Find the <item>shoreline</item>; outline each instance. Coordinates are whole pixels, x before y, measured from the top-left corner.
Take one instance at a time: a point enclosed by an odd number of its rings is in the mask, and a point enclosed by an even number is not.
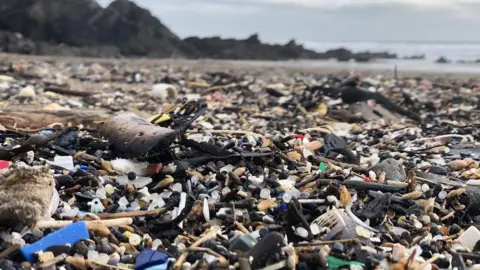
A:
[[[274,72],[292,74],[292,73],[305,72],[312,74],[324,74],[328,73],[333,75],[346,74],[353,72],[366,76],[382,76],[390,79],[394,77],[394,68],[395,64],[391,64],[391,68],[376,67],[375,65],[382,62],[363,63],[339,62],[316,60],[264,61],[266,60],[227,60],[205,59],[191,60],[193,59],[174,59],[168,58],[162,59],[132,58],[104,58],[65,56],[35,55],[28,55],[4,53],[0,53],[0,61],[38,61],[71,62],[117,64],[128,64],[131,68],[163,65],[167,65],[173,67],[185,67],[190,68],[196,71],[207,72],[230,70],[234,72],[270,73]],[[419,77],[429,79],[436,79],[440,77],[444,80],[447,79],[461,80],[472,79],[477,79],[480,74],[480,65],[475,65],[479,69],[475,71],[451,71],[438,69],[434,70],[419,70],[404,68],[398,65],[397,70],[398,78],[406,78]],[[438,64],[439,68],[444,67],[455,66],[461,67],[465,64]]]

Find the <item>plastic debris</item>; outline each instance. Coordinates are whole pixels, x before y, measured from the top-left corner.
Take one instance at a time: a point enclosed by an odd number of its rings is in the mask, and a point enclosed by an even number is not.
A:
[[[478,88],[470,80],[446,84],[451,78],[428,80],[402,78],[397,80],[302,73],[274,76],[262,69],[235,70],[197,73],[189,67],[157,66],[142,68],[143,63],[64,63],[57,59],[49,63],[32,60],[12,60],[27,72],[49,69],[35,80],[0,61],[0,68],[12,78],[0,79],[2,106],[0,120],[0,269],[32,268],[93,269],[110,267],[121,269],[389,269],[475,269],[480,263],[478,240],[480,233],[475,226],[480,220],[480,145],[477,124]],[[34,95],[18,95],[25,88],[34,89]]]
[[[53,232],[36,242],[19,249],[24,257],[31,262],[34,262],[34,253],[40,251],[44,251],[50,247],[56,245],[64,245],[68,244],[72,245],[81,240],[89,238],[89,236],[86,224],[83,222],[77,222],[59,230],[55,232]]]

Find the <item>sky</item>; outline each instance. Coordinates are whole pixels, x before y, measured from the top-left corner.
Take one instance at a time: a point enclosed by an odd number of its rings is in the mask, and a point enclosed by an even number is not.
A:
[[[283,42],[294,39],[308,45],[317,42],[382,41],[441,42],[462,42],[467,41],[480,42],[480,0],[134,0],[138,5],[148,9],[176,34],[182,38],[190,36],[213,36],[245,38],[254,33],[258,33],[263,42]],[[101,5],[105,6],[113,0],[97,0]]]

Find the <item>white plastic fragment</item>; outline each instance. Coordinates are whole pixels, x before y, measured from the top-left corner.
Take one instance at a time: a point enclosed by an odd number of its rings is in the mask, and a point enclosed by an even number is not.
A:
[[[128,174],[129,172],[133,172],[138,176],[146,176],[147,174],[147,166],[150,164],[147,162],[140,162],[128,159],[115,159],[111,161],[112,168],[116,171],[117,171],[123,174]]]
[[[476,186],[480,186],[480,179],[472,179],[470,180],[469,180],[465,183],[468,185]]]
[[[303,238],[307,238],[308,236],[308,232],[305,228],[301,227],[297,227],[295,230],[295,233],[299,236]]]
[[[62,167],[68,170],[72,171],[74,170],[73,157],[71,156],[55,156],[54,159],[54,164],[58,166]]]
[[[187,194],[184,192],[183,191],[180,195],[180,200],[178,209],[177,216],[182,212],[185,207],[186,203]],[[184,221],[180,222],[178,226],[182,228],[183,228],[183,222]]]
[[[177,95],[177,91],[176,87],[170,84],[160,83],[156,84],[152,87],[152,93],[151,93],[153,98],[161,100],[171,99],[175,99]]]
[[[210,213],[209,209],[208,200],[207,198],[204,198],[203,205],[203,213],[204,217],[207,222],[210,221]]]
[[[97,189],[96,193],[96,197],[100,199],[105,199],[106,197],[106,189],[104,187],[100,187],[102,188]]]
[[[99,213],[103,212],[105,208],[104,207],[101,201],[97,198],[95,199],[93,199],[90,203],[89,201],[90,207],[90,212],[95,213]]]
[[[60,199],[59,194],[54,185],[53,188],[53,195],[52,199],[48,213],[51,214],[47,217],[44,218],[50,219],[50,218],[56,211],[60,202]]]
[[[461,244],[471,250],[475,247],[476,243],[480,240],[480,231],[474,226],[470,226],[458,239],[460,243]]]

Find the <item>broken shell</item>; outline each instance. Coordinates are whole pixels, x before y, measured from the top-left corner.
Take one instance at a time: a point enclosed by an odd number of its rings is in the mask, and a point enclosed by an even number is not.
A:
[[[449,165],[452,170],[457,171],[465,169],[469,164],[467,161],[463,160],[453,160],[455,161],[451,161]]]
[[[166,175],[164,179],[161,180],[158,184],[153,187],[153,190],[165,188],[167,187],[174,182],[174,178],[172,176],[168,175]]]
[[[423,194],[423,192],[419,191],[416,191],[412,192],[402,195],[402,198],[405,199],[409,200],[412,199],[414,200],[420,198]]]
[[[270,198],[272,199],[263,200],[257,205],[257,209],[260,211],[264,211],[268,209],[272,209],[276,207],[275,198]]]
[[[302,155],[295,151],[291,151],[287,153],[287,156],[291,159],[295,161],[300,161],[302,157]]]
[[[240,167],[236,169],[232,172],[237,176],[239,177],[241,176],[245,173],[246,169],[245,167]]]
[[[385,182],[386,174],[385,172],[381,172],[379,176],[378,177],[378,181],[379,183],[383,183]]]
[[[448,193],[447,198],[450,198],[454,197],[459,196],[465,192],[466,190],[466,188],[460,188],[453,190]]]

